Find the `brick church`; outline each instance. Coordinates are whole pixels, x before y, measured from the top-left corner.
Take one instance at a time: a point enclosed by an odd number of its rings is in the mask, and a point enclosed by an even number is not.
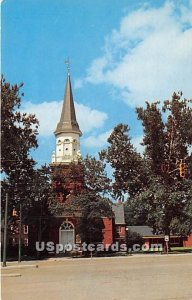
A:
[[[63,174],[65,174],[69,168],[70,163],[74,162],[77,166],[80,156],[81,158],[80,147],[80,139],[82,135],[76,116],[70,77],[69,68],[68,72],[62,109],[60,119],[56,127],[55,133],[56,143],[55,150],[52,154],[52,157],[50,165],[53,171],[59,166],[63,170]],[[77,244],[81,245],[82,241],[78,229],[78,223],[81,217],[81,212],[77,209],[72,213],[63,213],[62,215],[46,216],[38,220],[38,219],[34,217],[34,222],[28,224],[23,224],[22,229],[22,244],[24,245],[34,253],[36,247],[35,245],[37,241],[42,241],[46,242],[50,241],[55,244],[70,244],[72,245]],[[112,205],[114,216],[110,218],[102,215],[103,228],[102,231],[102,238],[101,242],[105,245],[117,242],[121,243],[125,243],[126,235],[126,229],[140,234],[144,240],[144,244],[148,244],[161,241],[163,242],[163,236],[154,236],[152,229],[147,226],[125,226],[124,204],[120,202]],[[172,246],[192,246],[192,234],[183,240],[183,237],[171,236]],[[68,194],[65,195],[65,200],[69,201],[72,197],[74,188],[81,189],[82,183],[80,179],[76,182],[71,182],[67,183]],[[16,233],[10,234],[11,246],[17,246],[19,234],[18,231]],[[61,202],[64,200],[62,194],[57,193],[56,201]],[[54,251],[49,253],[56,253]]]
[[[68,72],[63,103],[60,119],[57,125],[54,133],[56,142],[55,150],[52,154],[51,164],[50,165],[53,171],[59,166],[63,171],[63,175],[68,169],[71,162],[78,164],[78,161],[81,156],[80,149],[80,138],[82,134],[77,121],[73,97],[69,68],[68,67]],[[78,229],[78,221],[81,216],[81,212],[77,210],[73,213],[65,213],[61,215],[49,217],[49,227],[43,234],[42,232],[41,240],[51,241],[55,244],[64,244],[62,245],[70,244],[72,245],[77,244],[81,244],[81,238]],[[122,203],[120,203],[111,206],[114,213],[114,217],[110,218],[103,216],[102,219],[103,225],[102,234],[103,238],[101,242],[105,245],[108,244],[112,244],[114,241],[125,242],[125,229],[124,208]],[[30,245],[34,245],[37,240],[38,242],[38,235],[35,227],[29,230],[29,239]],[[73,183],[69,183],[69,194],[65,196],[69,201],[74,188]],[[58,201],[62,202],[62,196],[57,196]],[[79,186],[81,189],[81,182],[78,182]]]

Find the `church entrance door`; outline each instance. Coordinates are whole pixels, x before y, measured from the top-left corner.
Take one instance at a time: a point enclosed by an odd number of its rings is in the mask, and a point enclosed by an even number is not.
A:
[[[71,249],[72,250],[74,243],[74,228],[73,224],[68,222],[65,222],[61,225],[60,230],[60,244],[63,244],[64,250],[66,246],[67,248],[67,249]],[[67,246],[68,244],[68,247]]]

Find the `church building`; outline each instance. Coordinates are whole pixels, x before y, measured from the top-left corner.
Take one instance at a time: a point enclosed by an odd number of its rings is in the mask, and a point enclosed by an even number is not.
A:
[[[73,97],[70,77],[69,66],[68,67],[68,72],[64,98],[61,115],[55,131],[56,145],[55,150],[52,155],[51,165],[54,173],[54,168],[58,166],[62,167],[64,171],[68,169],[69,164],[73,162],[77,164],[80,157],[81,157],[80,150],[80,138],[82,134],[77,121],[76,116]],[[73,245],[75,243],[80,242],[80,238],[75,228],[77,224],[78,218],[78,213],[76,212],[74,216],[68,215],[64,215],[57,218],[57,221],[54,221],[54,227],[50,231],[50,240],[54,240],[55,243],[64,244],[69,244]]]
[[[52,169],[53,174],[58,167],[60,168],[65,176],[70,164],[74,163],[78,165],[79,158],[81,157],[80,148],[80,138],[82,134],[77,121],[73,97],[69,68],[68,66],[68,71],[66,84],[64,97],[60,119],[56,127],[55,133],[55,151],[53,151],[50,165]],[[63,213],[62,215],[54,216],[50,216],[49,218],[48,226],[41,236],[41,240],[50,241],[55,244],[62,244],[64,245],[69,244],[73,246],[75,244],[81,244],[81,238],[78,229],[78,223],[82,213],[77,209],[74,213]],[[102,217],[103,225],[102,233],[103,237],[102,243],[105,245],[108,244],[112,244],[115,240],[124,242],[125,236],[125,228],[124,211],[119,207],[120,203],[114,206],[113,204],[114,218]],[[74,185],[71,183],[66,187],[69,192],[63,199],[63,193],[57,193],[56,200],[61,203],[65,201],[69,201],[73,194]],[[33,246],[38,239],[37,228],[30,232],[30,240],[33,240]],[[78,181],[79,187],[81,190],[81,181]],[[52,182],[53,185],[58,183],[56,182]]]

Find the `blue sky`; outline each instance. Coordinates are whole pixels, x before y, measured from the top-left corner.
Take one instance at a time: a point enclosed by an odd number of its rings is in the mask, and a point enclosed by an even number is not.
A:
[[[134,145],[140,149],[139,143],[142,137],[142,129],[135,113],[135,107],[144,105],[146,100],[153,101],[170,98],[173,92],[182,90],[186,98],[190,98],[192,94],[192,1],[188,0],[176,1],[98,0],[59,0],[55,1],[45,0],[2,0],[2,72],[8,82],[15,83],[24,82],[24,94],[22,110],[36,114],[40,122],[39,147],[32,155],[40,164],[49,163],[51,159],[51,154],[55,147],[54,131],[59,120],[66,81],[67,71],[64,61],[69,57],[71,64],[71,78],[78,122],[84,134],[81,140],[81,151],[83,155],[89,154],[94,155],[100,150],[106,147],[106,140],[114,126],[121,122],[129,124]]]

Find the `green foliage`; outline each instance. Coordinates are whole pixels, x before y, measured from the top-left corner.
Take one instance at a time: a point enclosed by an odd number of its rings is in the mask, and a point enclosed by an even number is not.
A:
[[[34,161],[29,158],[29,151],[33,148],[37,148],[37,141],[36,137],[38,133],[37,131],[38,125],[38,121],[35,116],[30,114],[22,113],[19,110],[21,103],[21,98],[24,94],[19,91],[24,84],[10,86],[10,83],[6,82],[4,77],[2,77],[1,82],[1,127],[2,141],[2,171],[9,177],[17,175],[17,171],[28,168],[33,167]],[[27,174],[23,174],[23,178],[24,176]]]
[[[100,151],[100,158],[110,163],[114,171],[113,174],[115,181],[113,185],[113,190],[115,197],[119,197],[121,198],[124,193],[128,192],[132,196],[142,190],[144,186],[146,186],[148,182],[147,176],[148,172],[145,160],[143,160],[142,156],[138,153],[136,151],[131,142],[129,135],[129,129],[128,125],[118,124],[114,129],[108,140],[110,145],[107,150]]]
[[[82,164],[84,167],[84,177],[85,187],[87,190],[95,192],[96,194],[100,193],[104,195],[109,192],[111,187],[110,188],[111,181],[107,176],[107,174],[105,170],[106,166],[101,160],[97,160],[95,157],[87,156],[83,161],[82,159]]]
[[[72,196],[77,196],[82,193],[82,190],[87,193],[91,192],[96,195],[100,195],[104,196],[110,189],[110,184],[111,180],[107,176],[105,172],[105,166],[102,162],[97,160],[93,157],[88,156],[83,160],[79,161],[78,164],[72,162],[67,166],[60,165],[52,167],[52,181],[53,193],[55,193],[55,197],[52,197],[50,204],[50,210],[53,214],[60,215],[64,214],[64,203]]]
[[[121,197],[123,193],[127,193],[129,197],[126,204],[126,220],[129,225],[129,216],[131,225],[142,225],[146,224],[153,227],[154,231],[169,234],[170,232],[184,234],[189,233],[192,228],[192,173],[190,169],[192,164],[192,154],[190,154],[190,148],[192,144],[192,113],[191,100],[182,99],[182,93],[174,93],[171,100],[166,100],[160,108],[160,102],[150,103],[146,102],[146,108],[140,107],[136,109],[138,119],[142,122],[144,135],[142,144],[145,150],[143,157],[134,149],[129,136],[129,129],[128,125],[120,124],[114,128],[114,130],[108,140],[109,144],[109,148],[100,153],[101,159],[105,160],[110,163],[114,171],[114,179],[113,188],[115,195]],[[185,178],[180,178],[179,173],[179,163],[182,158],[185,162],[188,168]]]
[[[23,203],[24,208],[28,206],[30,202],[31,188],[31,181],[35,173],[34,168],[35,164],[34,160],[30,156],[30,149],[37,148],[38,120],[33,115],[20,112],[21,98],[24,94],[20,92],[23,84],[17,85],[12,85],[6,81],[3,76],[1,79],[1,93],[2,102],[1,106],[2,112],[1,118],[2,152],[2,162],[1,166],[4,177],[2,184],[2,199],[3,205],[5,200],[5,193],[9,192],[9,207],[12,211],[13,206],[17,206],[19,203]],[[1,206],[4,210],[4,205]]]
[[[151,166],[152,170],[155,174],[159,174],[161,171],[161,164],[164,160],[165,149],[164,148],[165,143],[164,128],[164,124],[162,120],[162,115],[160,109],[156,106],[160,103],[158,102],[150,104],[146,102],[147,107],[146,109],[142,108],[137,108],[138,119],[143,121],[142,122],[144,134],[143,142],[142,144],[146,146],[145,149],[145,158],[150,160],[151,162]]]
[[[139,244],[141,247],[143,243],[143,239],[141,235],[137,233],[130,230],[129,229],[126,233],[126,243],[128,250],[129,248],[132,249],[133,247],[133,245],[138,244]]]
[[[136,201],[132,201],[132,198],[129,198],[129,200],[125,202],[124,208],[125,216],[125,223],[129,225],[130,226],[141,226],[147,223],[147,211],[148,210],[144,209],[143,204],[141,210],[139,210],[138,206],[138,202]],[[136,213],[137,210],[137,215]]]
[[[53,167],[52,173],[53,187],[53,192],[56,196],[51,197],[49,204],[49,210],[54,215],[68,215],[75,216],[79,218],[77,229],[81,237],[81,240],[88,243],[91,242],[102,242],[102,229],[104,228],[102,217],[111,217],[113,213],[111,207],[109,200],[102,197],[110,188],[110,179],[107,178],[105,171],[105,164],[89,156],[84,159],[86,160],[82,160],[77,164],[73,163],[69,164],[66,168],[62,165]]]
[[[34,175],[31,179],[31,193],[30,198],[32,199],[32,203],[30,209],[27,214],[27,219],[39,217],[37,216],[45,216],[50,214],[48,208],[49,202],[50,200],[53,196],[53,194],[51,186],[51,171],[49,166],[43,165],[45,166],[42,166],[36,170],[35,171]]]
[[[107,217],[111,218],[113,215],[112,209],[109,200],[101,198],[101,196],[97,195],[93,192],[89,191],[89,192],[85,190],[80,193],[73,198],[71,202],[64,205],[65,213],[79,213],[80,217],[79,219],[78,230],[80,234],[82,242],[88,242],[86,243],[95,242],[101,242],[103,237],[102,233],[102,229],[104,228],[102,217]]]

